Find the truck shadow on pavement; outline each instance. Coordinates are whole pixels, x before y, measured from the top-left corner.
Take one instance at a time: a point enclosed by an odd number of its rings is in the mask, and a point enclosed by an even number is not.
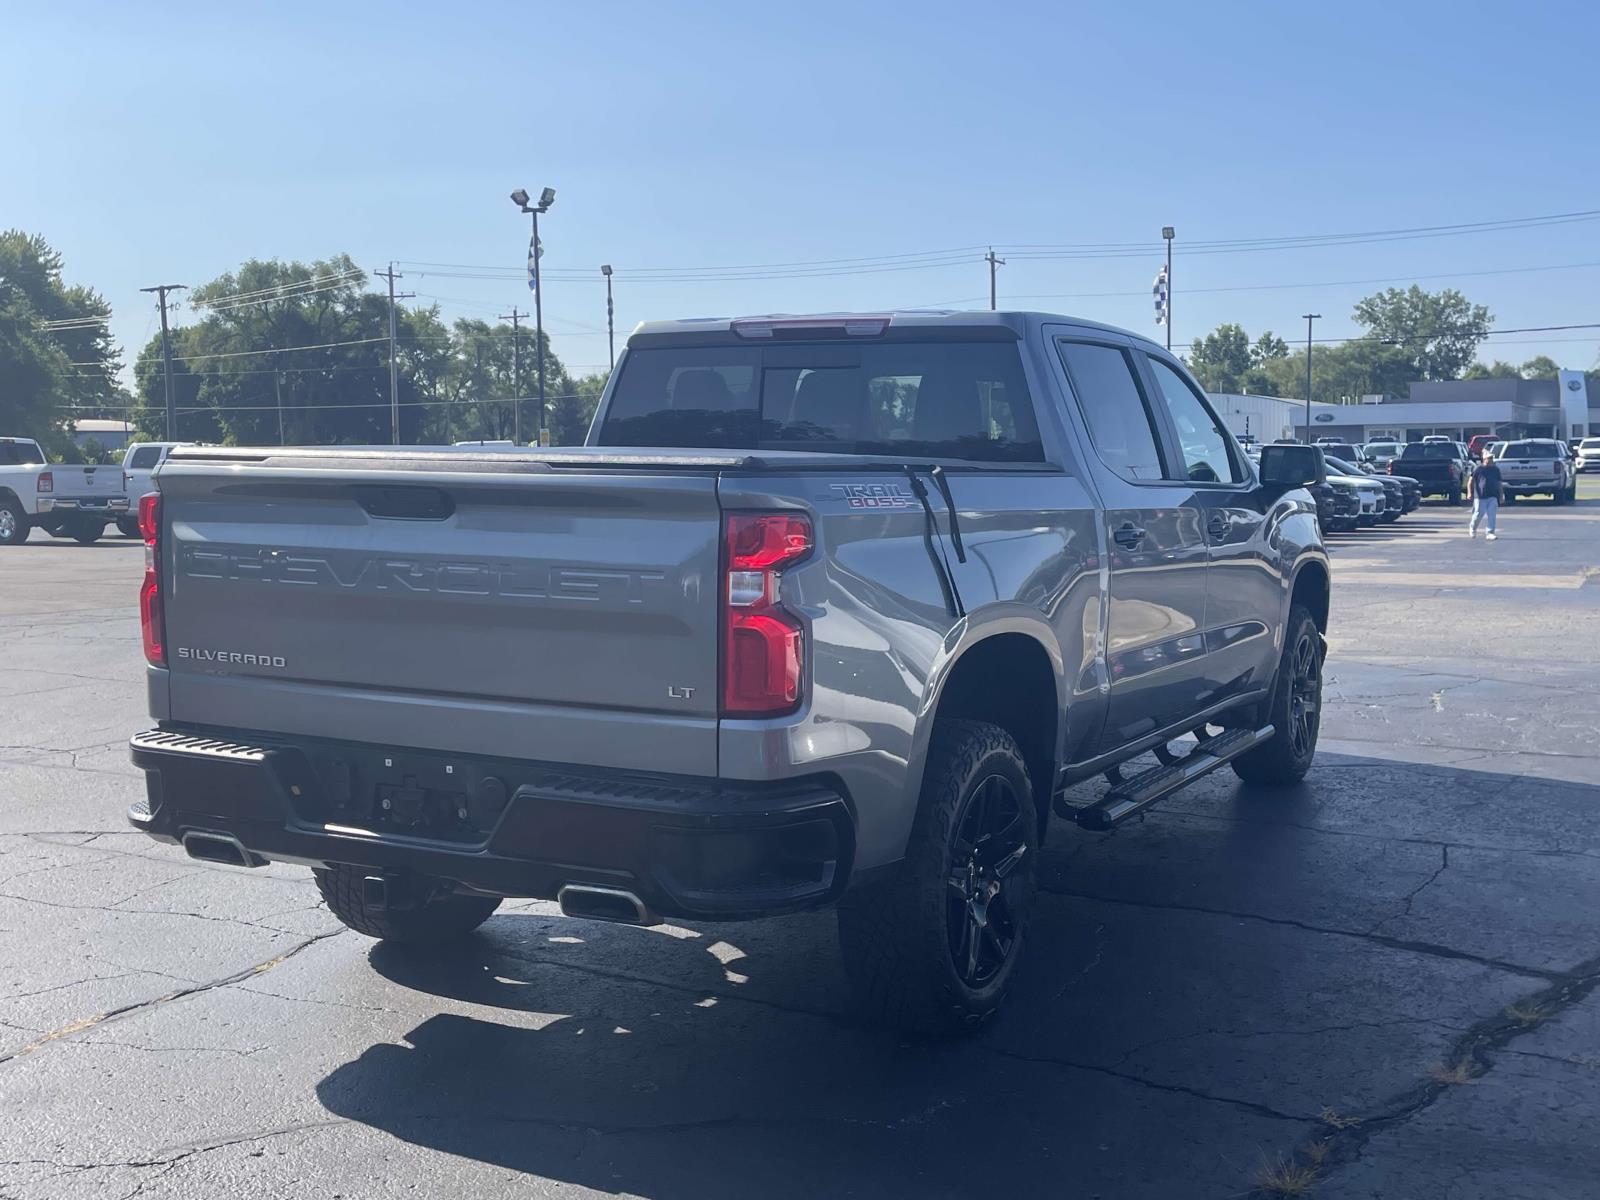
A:
[[[1262,1159],[1324,1137],[1365,1140],[1362,1126],[1331,1125],[1436,1103],[1440,1065],[1492,1071],[1500,1048],[1523,1033],[1507,1026],[1507,1007],[1564,988],[1574,1004],[1600,981],[1592,914],[1600,904],[1600,789],[1591,785],[1326,754],[1308,784],[1286,795],[1254,792],[1217,776],[1114,835],[1090,838],[1057,825],[1041,861],[1041,894],[1027,964],[1007,1010],[980,1037],[944,1042],[907,1039],[860,1023],[850,1012],[827,913],[693,931],[655,931],[571,921],[545,911],[499,915],[454,956],[426,960],[380,945],[369,964],[393,985],[447,1002],[394,1043],[374,1044],[324,1077],[316,1093],[328,1111],[418,1147],[600,1191],[674,1200],[761,1196],[1244,1196]],[[1570,1101],[1600,1109],[1600,1085]]]

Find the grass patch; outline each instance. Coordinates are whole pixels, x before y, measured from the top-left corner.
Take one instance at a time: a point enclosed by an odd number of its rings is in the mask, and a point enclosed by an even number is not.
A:
[[[1454,1065],[1436,1064],[1429,1070],[1430,1078],[1435,1082],[1447,1085],[1464,1085],[1472,1082],[1474,1077],[1474,1064],[1470,1058],[1464,1058]]]
[[[1331,1139],[1325,1139],[1310,1143],[1303,1151],[1305,1157],[1314,1167],[1320,1167],[1331,1151],[1333,1144]]]
[[[1360,1118],[1341,1115],[1330,1107],[1325,1107],[1319,1115],[1319,1120],[1324,1124],[1334,1129],[1341,1130],[1351,1128],[1360,1124]]]
[[[1544,1019],[1545,1013],[1536,1006],[1525,1006],[1517,1004],[1506,1005],[1503,1011],[1504,1015],[1513,1020],[1525,1025],[1534,1025]]]
[[[1263,1161],[1255,1171],[1254,1184],[1257,1194],[1270,1197],[1295,1197],[1307,1194],[1316,1181],[1317,1173],[1315,1166],[1301,1163],[1293,1159],[1279,1155],[1272,1159]]]

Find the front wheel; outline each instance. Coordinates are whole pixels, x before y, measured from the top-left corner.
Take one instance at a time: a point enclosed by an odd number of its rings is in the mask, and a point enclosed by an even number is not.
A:
[[[436,946],[451,943],[480,926],[499,907],[500,898],[457,894],[439,890],[427,895],[432,881],[419,877],[411,882],[418,895],[413,907],[396,908],[369,904],[366,899],[365,880],[370,871],[349,865],[337,865],[313,870],[314,879],[326,905],[341,922],[354,931],[388,942],[422,946]]]
[[[1022,949],[1034,892],[1038,834],[1035,800],[1024,760],[1011,734],[992,724],[966,720],[940,720],[933,731],[918,812],[903,862],[894,878],[847,892],[838,906],[838,927],[846,972],[861,1004],[876,1018],[892,1026],[925,1034],[949,1034],[977,1028],[997,1011],[1012,980]]]
[[[1449,491],[1447,499],[1449,504],[1453,506],[1458,506],[1461,502],[1462,495],[1460,489],[1456,488]]]
[[[116,525],[119,532],[124,538],[132,539],[141,538],[141,531],[136,517],[119,517],[116,521]]]
[[[1281,785],[1296,783],[1307,773],[1314,757],[1320,722],[1323,646],[1321,634],[1311,613],[1299,604],[1291,609],[1280,665],[1264,719],[1274,726],[1274,735],[1262,745],[1234,759],[1231,764],[1238,777],[1250,783]]]

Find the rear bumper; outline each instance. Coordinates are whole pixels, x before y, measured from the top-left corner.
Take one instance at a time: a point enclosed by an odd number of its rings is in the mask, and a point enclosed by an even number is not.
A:
[[[37,511],[40,515],[55,513],[80,513],[112,519],[130,514],[130,501],[125,497],[47,497],[38,498]]]
[[[1561,480],[1547,479],[1543,480],[1532,480],[1504,481],[1502,487],[1505,492],[1516,494],[1551,494],[1565,490],[1566,484]]]
[[[452,881],[465,889],[500,895],[554,899],[563,885],[584,884],[632,892],[660,916],[730,920],[813,907],[835,899],[849,881],[855,841],[854,815],[843,789],[825,777],[765,785],[607,771],[304,739],[287,742],[240,733],[167,727],[135,735],[130,744],[131,760],[146,774],[147,800],[129,808],[129,822],[160,840],[177,843],[188,833],[225,834],[259,858],[312,865],[349,864],[388,874],[416,873]]]

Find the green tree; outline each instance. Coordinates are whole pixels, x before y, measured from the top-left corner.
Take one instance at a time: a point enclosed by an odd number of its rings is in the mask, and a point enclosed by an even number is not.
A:
[[[1408,289],[1391,288],[1362,300],[1354,307],[1353,318],[1368,330],[1369,337],[1401,349],[1410,361],[1411,379],[1444,380],[1459,378],[1473,360],[1478,347],[1487,335],[1492,316],[1485,306],[1471,304],[1458,290],[1448,288],[1433,294],[1413,285]]]
[[[1466,368],[1462,375],[1465,380],[1507,379],[1522,378],[1521,373],[1517,367],[1501,360],[1496,360],[1489,364],[1474,362]]]
[[[1539,355],[1522,364],[1521,376],[1526,379],[1557,379],[1560,369],[1559,364],[1553,359],[1547,355]]]
[[[1196,339],[1192,344],[1187,366],[1208,392],[1237,393],[1243,389],[1246,377],[1256,363],[1250,339],[1243,327],[1235,323],[1223,323],[1204,338]]]
[[[116,378],[122,366],[120,352],[106,329],[110,308],[98,292],[64,282],[62,257],[43,238],[14,229],[0,232],[0,426],[7,432],[36,436],[56,454],[63,453],[70,439],[61,425],[75,417],[123,415],[128,399]]]
[[[59,409],[65,399],[65,377],[71,370],[66,354],[38,326],[38,316],[22,291],[8,280],[0,276],[0,431],[10,435],[44,437],[55,425]]]
[[[580,378],[572,382],[564,395],[558,399],[552,410],[552,440],[555,445],[579,445],[584,441],[610,374],[606,371]]]

